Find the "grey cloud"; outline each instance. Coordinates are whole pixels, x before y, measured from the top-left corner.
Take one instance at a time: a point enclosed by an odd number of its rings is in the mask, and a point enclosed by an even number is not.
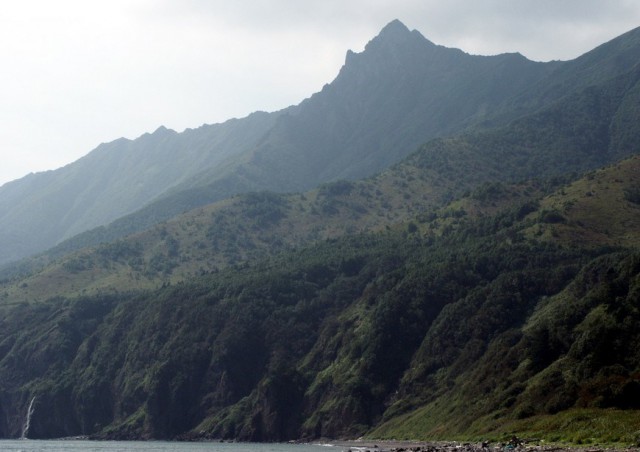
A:
[[[371,36],[389,21],[397,18],[435,42],[450,46],[466,44],[474,48],[462,49],[478,53],[497,53],[507,51],[519,51],[535,59],[572,58],[601,42],[612,38],[640,24],[640,3],[633,0],[613,0],[605,2],[598,0],[484,0],[480,1],[458,0],[397,0],[393,2],[386,0],[333,0],[301,2],[294,0],[255,0],[251,2],[188,0],[177,2],[165,0],[162,9],[172,17],[181,14],[206,22],[244,30],[257,35],[267,35],[285,30],[321,36],[327,40],[344,41],[345,36]]]

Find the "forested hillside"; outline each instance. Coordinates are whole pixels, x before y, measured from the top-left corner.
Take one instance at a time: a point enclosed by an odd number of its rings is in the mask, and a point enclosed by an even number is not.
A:
[[[258,141],[250,152],[185,177],[144,209],[104,227],[82,233],[39,255],[5,267],[0,272],[0,437],[19,437],[28,405],[33,401],[30,437],[41,438],[85,435],[105,439],[226,439],[264,441],[367,436],[400,439],[495,439],[513,435],[577,442],[636,442],[640,423],[640,355],[637,347],[640,291],[640,179],[638,30],[633,31],[569,63],[532,63],[518,55],[474,57],[435,45],[394,21],[359,54],[350,54],[337,80],[300,105],[275,114],[257,114],[250,118],[268,128],[259,140],[229,130],[248,119],[215,127],[227,130],[229,140]],[[157,143],[158,150],[184,135],[161,129],[139,140]],[[454,89],[460,82],[471,88],[466,92]]]
[[[91,296],[58,297],[43,303],[4,303],[1,371],[4,436],[15,436],[20,428],[19,412],[33,395],[37,401],[31,434],[43,437],[89,434],[122,438],[224,437],[251,440],[277,440],[360,435],[381,424],[375,435],[414,438],[496,433],[505,420],[524,420],[569,409],[631,408],[628,396],[638,384],[634,321],[640,258],[631,246],[638,241],[638,230],[605,230],[581,216],[590,203],[596,203],[600,216],[629,224],[640,224],[640,208],[634,196],[640,161],[636,158],[591,174],[543,199],[534,186],[484,185],[444,209],[400,223],[387,231],[357,234],[238,265],[149,292],[106,292]],[[601,236],[607,240],[577,244],[564,239],[569,229]]]

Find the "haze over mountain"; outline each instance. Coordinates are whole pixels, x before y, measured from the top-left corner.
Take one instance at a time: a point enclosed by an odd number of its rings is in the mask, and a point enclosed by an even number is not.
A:
[[[472,126],[505,123],[517,116],[544,106],[576,89],[626,71],[634,64],[631,57],[638,44],[637,31],[571,62],[534,63],[515,53],[491,57],[473,56],[433,44],[416,31],[409,31],[400,21],[393,21],[358,54],[349,51],[344,66],[334,81],[297,106],[274,113],[261,113],[215,126],[206,126],[179,134],[162,128],[133,141],[121,140],[102,145],[82,159],[59,170],[29,176],[0,188],[0,262],[7,262],[41,251],[81,232],[110,222],[144,208],[141,212],[114,225],[110,231],[99,231],[92,240],[104,241],[137,231],[181,212],[244,191],[266,189],[283,192],[309,189],[319,183],[344,178],[351,179],[370,175],[403,158],[428,139],[448,135]]]
[[[273,125],[278,114],[256,113],[242,120],[231,120],[222,124],[202,127],[179,134],[162,127],[133,141],[121,139],[100,146],[83,158],[58,170],[35,174],[4,185],[0,190],[0,241],[3,251],[2,262],[26,255],[50,246],[58,241],[131,212],[154,199],[162,192],[197,173],[204,167],[220,164],[241,150],[252,146]]]
[[[359,54],[351,54],[335,81],[296,107],[178,134],[162,128],[133,142],[116,141],[114,166],[142,149],[168,154],[189,135],[200,168],[190,160],[182,162],[156,194],[134,191],[147,205],[107,227],[87,231],[36,257],[0,271],[0,437],[17,436],[25,407],[36,396],[33,437],[91,435],[97,438],[235,439],[265,441],[335,437],[499,439],[516,433],[539,438],[589,442],[634,441],[640,414],[640,356],[637,348],[640,286],[640,172],[640,28],[569,62],[533,63],[516,54],[482,58],[439,47],[394,20]],[[212,136],[218,141],[216,159],[203,156]],[[101,148],[84,159],[112,155]],[[244,134],[247,121],[253,121],[253,134]],[[152,170],[146,177],[161,187]],[[236,153],[235,142],[248,147]]]

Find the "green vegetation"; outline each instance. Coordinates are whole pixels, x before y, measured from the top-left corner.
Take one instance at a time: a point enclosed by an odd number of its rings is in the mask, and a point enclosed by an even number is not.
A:
[[[637,99],[640,74],[629,55],[638,45],[637,32],[570,63],[535,64],[517,55],[473,57],[435,46],[394,22],[359,55],[353,55],[335,82],[300,106],[286,110],[273,123],[258,114],[255,133],[245,137],[235,121],[223,126],[227,139],[256,145],[239,159],[191,175],[151,205],[104,228],[89,231],[0,273],[0,437],[18,436],[25,406],[35,395],[37,402],[30,432],[33,437],[89,435],[96,438],[236,439],[258,441],[361,436],[402,439],[501,439],[514,435],[571,443],[637,443],[640,432],[640,308],[640,209],[638,199],[639,157],[617,160],[638,152]],[[453,65],[458,59],[485,70],[452,72],[450,77],[415,58],[413,45]],[[161,130],[141,140],[161,149],[177,135]],[[388,167],[426,137],[434,137],[406,159]],[[470,89],[425,92],[423,83]],[[303,194],[278,192],[316,186]],[[384,172],[359,180],[351,180],[382,168]],[[456,92],[448,105],[440,96]]]
[[[446,422],[439,421],[432,415],[424,418],[403,416],[368,434],[379,439],[394,439],[403,438],[410,439],[449,440],[453,438],[466,441],[476,441],[507,442],[514,436],[542,445],[546,444],[589,445],[593,446],[602,445],[624,447],[637,444],[640,434],[640,412],[636,410],[581,408],[574,408],[554,414],[541,414],[522,419],[514,419],[497,418],[493,415],[479,418],[468,431],[462,434],[458,431],[448,429]]]
[[[566,247],[562,240],[528,233],[541,227],[571,227],[580,202],[575,202],[562,223],[545,221],[546,205],[567,198],[586,181],[608,183],[626,172],[633,173],[640,159],[632,159],[582,178],[536,204],[536,184],[482,188],[429,215],[416,217],[384,232],[353,234],[249,260],[152,290],[50,299],[46,302],[4,306],[0,342],[0,394],[6,406],[18,406],[36,394],[39,408],[32,422],[33,435],[42,437],[87,434],[105,438],[236,438],[248,440],[283,440],[302,437],[370,435],[385,438],[499,438],[517,431],[556,441],[628,441],[635,405],[640,359],[633,345],[640,339],[635,330],[640,256],[634,252],[603,247]],[[112,269],[128,262],[146,269],[147,248],[179,261],[183,252],[193,252],[177,230],[205,219],[220,232],[229,218],[240,218],[246,230],[254,230],[252,219],[278,229],[292,212],[313,211],[312,206],[335,198],[341,211],[368,182],[331,186],[306,195],[250,194],[224,206],[239,209],[233,216],[221,214],[222,205],[162,226],[134,247],[123,241],[99,247],[68,272],[77,276],[104,258]],[[587,422],[545,432],[544,425],[556,425],[567,410],[589,413],[617,427],[606,434]],[[18,417],[2,434],[10,437],[19,427]],[[615,186],[622,201],[625,184]]]

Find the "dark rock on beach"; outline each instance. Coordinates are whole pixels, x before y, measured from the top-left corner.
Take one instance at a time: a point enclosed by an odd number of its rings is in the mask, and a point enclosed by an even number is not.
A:
[[[579,447],[566,445],[546,444],[542,441],[528,441],[513,437],[510,441],[494,443],[484,442],[475,443],[461,442],[420,442],[398,441],[352,441],[340,442],[336,444],[345,452],[559,452],[563,451],[580,452],[613,452],[624,451],[629,452],[640,451],[640,447],[618,448],[601,446]]]

